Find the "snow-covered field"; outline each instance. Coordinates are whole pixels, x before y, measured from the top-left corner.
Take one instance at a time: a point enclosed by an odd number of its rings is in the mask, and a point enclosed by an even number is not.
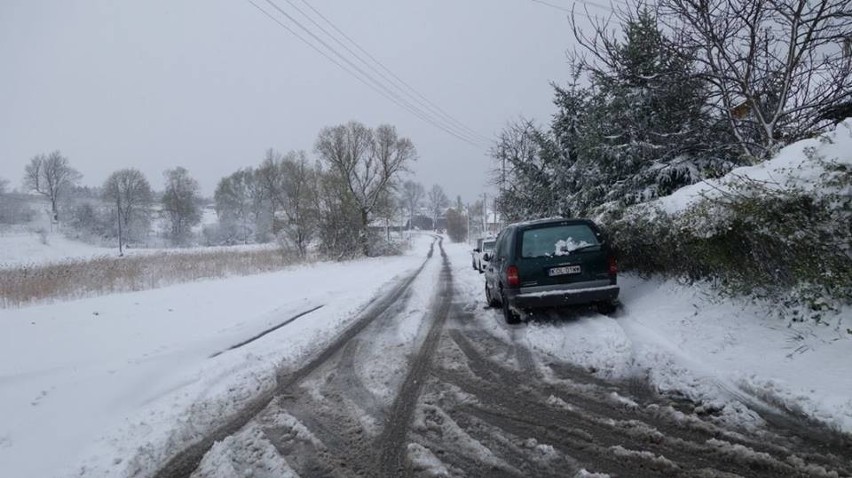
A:
[[[24,266],[36,266],[73,261],[81,261],[103,257],[118,257],[118,247],[103,247],[67,238],[60,232],[48,232],[42,233],[18,227],[11,230],[0,231],[0,269]],[[180,248],[126,248],[124,252],[125,256],[131,256],[162,253],[182,253],[189,254],[211,252],[226,250],[252,250],[274,248],[278,246],[274,243],[258,244]]]
[[[25,265],[36,265],[40,264],[113,255],[117,256],[117,249],[104,248],[69,239],[58,233],[29,231],[23,228],[16,228],[8,231],[0,231],[0,269],[10,267]]]
[[[200,435],[225,414],[275,383],[274,368],[291,361],[296,362],[331,338],[355,317],[355,312],[395,278],[420,266],[432,239],[420,235],[410,252],[404,256],[294,267],[278,273],[192,283],[155,290],[114,295],[29,308],[0,310],[0,462],[3,476],[28,477],[65,476],[111,476],[116,467],[132,472],[134,468],[145,469],[169,451],[169,444]],[[321,304],[321,308],[241,348],[211,356]]]
[[[578,311],[535,317],[518,331],[532,349],[583,367],[604,378],[611,379],[647,378],[659,390],[681,394],[741,424],[761,419],[740,404],[759,409],[782,408],[811,417],[852,434],[852,376],[848,368],[852,350],[852,310],[845,309],[828,325],[792,323],[775,318],[771,304],[753,304],[720,299],[704,288],[680,285],[673,281],[647,280],[623,274],[620,278],[622,308],[613,319],[590,311]],[[451,244],[448,248],[454,262],[456,283],[463,293],[477,302],[477,315],[483,328],[511,342],[498,309],[484,309],[483,280],[470,266],[468,247]]]
[[[200,436],[253,397],[275,386],[275,369],[300,363],[354,320],[358,312],[371,298],[422,264],[431,238],[422,235],[406,256],[294,267],[278,273],[183,284],[156,290],[122,294],[19,309],[0,310],[0,466],[7,477],[145,475],[183,443]],[[629,276],[621,276],[623,309],[614,319],[585,310],[537,318],[517,327],[506,327],[498,310],[484,308],[482,276],[470,268],[469,246],[444,243],[453,265],[454,300],[473,312],[474,324],[509,343],[521,340],[535,353],[576,364],[605,379],[647,378],[657,389],[685,396],[714,411],[720,419],[759,427],[761,420],[752,410],[783,408],[805,414],[847,432],[852,432],[852,377],[846,368],[852,352],[851,318],[848,310],[830,326],[791,324],[773,319],[769,305],[721,301],[701,288]],[[392,351],[414,338],[439,267],[435,263],[413,283],[411,314],[363,347]],[[389,384],[399,380],[398,353],[387,353],[360,374],[369,378],[365,383],[376,396],[389,398]],[[322,304],[321,308],[238,349],[226,349]],[[204,465],[216,470],[215,457],[229,454],[228,442],[222,442]]]

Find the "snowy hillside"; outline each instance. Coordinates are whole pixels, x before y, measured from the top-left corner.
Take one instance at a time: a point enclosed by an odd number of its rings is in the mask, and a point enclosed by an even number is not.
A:
[[[111,255],[117,255],[117,250],[110,248],[100,247],[67,238],[60,233],[28,231],[21,228],[0,232],[0,268],[12,267],[22,265],[33,265],[75,259],[83,259]]]
[[[721,178],[702,182],[682,188],[670,195],[651,202],[650,206],[658,206],[668,213],[673,214],[683,211],[696,204],[703,199],[714,199],[726,194],[731,194],[731,185],[751,181],[756,182],[770,189],[786,189],[797,188],[809,193],[820,194],[819,188],[823,181],[827,163],[852,168],[852,117],[838,124],[832,131],[818,137],[799,141],[784,148],[774,157],[755,166],[737,168]]]

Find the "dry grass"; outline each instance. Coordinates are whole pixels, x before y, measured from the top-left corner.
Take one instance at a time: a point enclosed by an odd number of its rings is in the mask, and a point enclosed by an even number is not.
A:
[[[23,266],[0,270],[0,307],[6,308],[56,300],[65,300],[119,292],[145,290],[195,280],[275,271],[294,263],[277,249],[200,252],[172,252],[119,258],[107,257],[36,266]]]

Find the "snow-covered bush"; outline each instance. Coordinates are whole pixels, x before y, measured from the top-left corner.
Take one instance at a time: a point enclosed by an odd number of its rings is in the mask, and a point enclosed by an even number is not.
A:
[[[36,212],[32,206],[29,198],[20,194],[12,194],[0,193],[0,225],[25,224],[34,220],[36,216]]]
[[[70,237],[90,243],[107,245],[115,236],[115,220],[111,215],[109,210],[99,203],[94,201],[83,201],[70,207],[68,213],[65,214],[67,218],[65,232]]]
[[[610,216],[607,222],[624,267],[647,273],[660,273],[694,280],[709,279],[729,293],[770,299],[788,310],[797,311],[803,306],[812,319],[820,320],[824,311],[852,303],[852,146],[852,121],[848,120],[833,133],[792,145],[774,159],[758,167],[736,170],[721,180],[704,184],[702,191],[683,191],[660,201],[627,209],[620,217]],[[681,210],[670,205],[679,202],[685,204]]]

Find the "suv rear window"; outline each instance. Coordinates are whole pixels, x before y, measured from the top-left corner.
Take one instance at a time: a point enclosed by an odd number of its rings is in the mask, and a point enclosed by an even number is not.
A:
[[[593,230],[587,224],[575,224],[567,225],[561,224],[548,227],[534,228],[523,231],[521,241],[521,256],[525,258],[548,257],[566,255],[577,249],[593,246],[598,246],[599,242]]]
[[[486,241],[483,243],[482,250],[489,250],[489,251],[494,249],[495,241],[491,240],[490,241]]]

